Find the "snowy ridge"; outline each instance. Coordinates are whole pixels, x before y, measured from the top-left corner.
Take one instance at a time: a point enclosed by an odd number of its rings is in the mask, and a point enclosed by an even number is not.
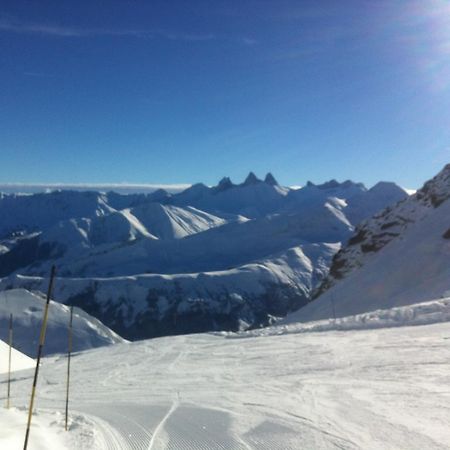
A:
[[[288,316],[280,322],[280,325],[276,325],[262,329],[233,334],[224,334],[228,337],[247,337],[266,336],[313,332],[336,331],[366,330],[383,328],[427,325],[446,322],[450,322],[450,297],[405,306],[388,309],[382,309],[352,316],[347,316],[334,319],[330,319],[301,323],[296,321],[295,315]]]
[[[224,225],[227,221],[221,218],[189,206],[183,208],[155,203],[149,203],[134,208],[130,210],[130,214],[137,218],[144,227],[153,235],[160,239],[178,239],[208,230],[208,229]]]
[[[430,214],[434,214],[434,210],[447,200],[450,196],[450,165],[447,165],[438,175],[428,182],[415,194],[396,205],[389,207],[371,219],[367,220],[357,227],[355,233],[344,248],[336,255],[330,270],[330,274],[316,293],[316,297],[334,285],[336,281],[342,279],[355,269],[364,265],[366,260],[370,260],[377,252],[399,236],[403,236],[411,226],[426,219]]]
[[[93,314],[121,335],[131,339],[159,336],[176,333],[199,332],[209,330],[229,329],[234,330],[245,329],[252,325],[264,325],[271,322],[271,316],[283,316],[288,311],[292,311],[305,304],[309,292],[326,274],[332,257],[339,248],[339,244],[310,244],[300,247],[295,247],[256,262],[224,271],[164,275],[160,274],[137,275],[124,277],[92,278],[56,278],[53,296],[63,303],[74,304]],[[0,280],[0,288],[24,288],[34,291],[44,291],[49,280],[42,278],[17,275]]]
[[[34,357],[37,351],[45,301],[43,297],[23,289],[14,289],[0,292],[0,339],[6,340],[8,335],[8,325],[10,314],[13,314],[14,347],[26,355]],[[98,320],[78,308],[74,308],[73,322],[73,351],[79,351],[106,345],[127,342],[104,325]],[[44,354],[65,353],[67,349],[67,332],[70,312],[69,307],[57,302],[51,301],[49,311]]]
[[[0,199],[0,217],[2,217],[0,224],[0,239],[9,233],[21,231],[33,231],[46,228],[53,225],[62,220],[67,220],[72,218],[91,217],[106,215],[114,211],[107,203],[106,196],[97,192],[56,191],[51,193],[43,193],[31,195],[3,195]]]
[[[282,187],[270,173],[262,180],[251,172],[244,182],[235,185],[229,178],[222,179],[217,186],[209,187],[199,183],[178,194],[160,191],[147,195],[142,194],[122,195],[115,193],[58,192],[26,196],[1,196],[8,204],[10,216],[6,222],[16,226],[0,243],[0,289],[16,286],[45,292],[45,282],[31,281],[46,278],[53,263],[57,266],[64,292],[57,292],[56,300],[79,305],[126,337],[140,338],[169,334],[223,329],[234,330],[267,324],[305,304],[311,293],[327,274],[332,256],[353,233],[356,214],[366,217],[373,210],[407,194],[395,185],[386,183],[369,190],[359,183],[333,181],[317,186],[311,184],[297,191]],[[29,223],[24,223],[28,206],[32,212]],[[20,280],[19,275],[26,275],[28,281]]]
[[[195,185],[183,192],[175,195],[170,199],[170,203],[181,206],[193,206],[199,209],[216,214],[220,212],[224,213],[240,215],[250,218],[262,217],[267,214],[273,213],[280,209],[285,202],[289,189],[280,186],[273,176],[269,172],[264,181],[258,179],[254,173],[251,172],[243,183],[237,185],[233,184],[229,178],[222,179],[217,186],[211,188],[200,183]]]
[[[293,320],[305,322],[333,317],[333,303],[336,317],[358,314],[382,308],[382,309],[422,302],[430,298],[446,297],[450,287],[450,234],[449,230],[450,204],[449,198],[450,188],[450,166],[447,166],[439,175],[429,182],[413,196],[367,221],[361,225],[345,247],[334,257],[329,274],[316,294],[316,299],[292,316]]]
[[[31,358],[22,353],[15,348],[14,349],[15,344],[13,340],[13,346],[11,350],[11,371],[14,372],[19,370],[23,370],[31,368],[36,365],[35,361]],[[0,374],[8,373],[9,349],[9,345],[1,339],[0,342]]]

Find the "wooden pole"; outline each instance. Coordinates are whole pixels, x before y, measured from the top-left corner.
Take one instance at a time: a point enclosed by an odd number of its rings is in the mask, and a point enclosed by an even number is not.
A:
[[[73,312],[73,305],[70,308],[70,316],[68,334],[68,350],[67,367],[67,371],[66,394],[65,417],[65,431],[68,431],[68,412],[69,398],[70,376],[70,365],[71,361],[72,343],[72,334]]]
[[[8,367],[8,371],[7,392],[7,404],[6,406],[8,410],[10,407],[10,397],[11,375],[11,363],[12,355],[13,333],[13,316],[14,315],[10,314],[9,327],[9,350]]]
[[[54,279],[56,270],[55,266],[52,266],[51,271],[45,307],[44,311],[44,315],[40,334],[36,365],[30,401],[28,416],[27,426],[24,444],[23,450],[27,450],[28,444],[32,417],[36,387],[38,378],[39,368],[42,352],[43,347],[45,340],[46,329],[48,317],[48,312],[50,300],[53,288]]]

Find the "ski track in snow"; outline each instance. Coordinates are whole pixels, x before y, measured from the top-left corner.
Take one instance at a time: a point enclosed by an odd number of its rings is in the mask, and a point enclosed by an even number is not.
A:
[[[422,326],[350,331],[331,330],[313,333],[255,336],[243,339],[229,339],[215,335],[180,336],[113,346],[74,354],[70,408],[73,423],[82,416],[81,424],[66,434],[67,449],[119,450],[320,450],[327,449],[432,450],[449,448],[450,432],[448,425],[450,370],[449,322]],[[64,410],[65,375],[65,357],[44,358],[38,387],[36,407],[41,417]],[[25,409],[32,380],[32,370],[15,374],[12,389],[12,404]],[[91,438],[77,441],[75,434],[88,423],[92,428]],[[4,375],[0,379],[0,403],[4,398]],[[59,423],[53,426],[57,431],[62,427]]]
[[[159,423],[155,429],[151,438],[148,448],[148,450],[152,450],[157,447],[156,443],[159,436],[160,431],[163,430],[165,423],[177,408],[178,406],[178,402],[174,402],[172,406]]]

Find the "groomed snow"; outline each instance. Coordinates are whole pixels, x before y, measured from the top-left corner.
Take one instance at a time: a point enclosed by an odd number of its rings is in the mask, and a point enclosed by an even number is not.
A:
[[[44,358],[39,382],[37,403],[38,417],[44,418],[53,433],[63,440],[61,448],[75,449],[210,450],[290,450],[355,449],[424,450],[447,449],[450,436],[448,424],[450,369],[450,322],[437,323],[448,309],[449,299],[416,306],[413,316],[410,309],[371,313],[371,321],[360,318],[347,318],[348,323],[359,323],[359,330],[340,331],[332,328],[341,326],[329,320],[328,326],[309,324],[311,330],[276,330],[272,333],[238,335],[235,339],[209,334],[171,337],[111,346],[79,353],[73,360],[71,414],[71,430],[62,434],[61,413],[64,409],[66,359],[62,357]],[[27,403],[32,374],[31,370],[23,373],[13,383],[13,403],[21,409]],[[365,322],[389,322],[392,317],[400,317],[397,327],[366,329]],[[16,422],[2,419],[1,437],[13,434]],[[39,433],[33,433],[30,440],[35,445],[40,439]],[[421,316],[427,325],[415,326]]]

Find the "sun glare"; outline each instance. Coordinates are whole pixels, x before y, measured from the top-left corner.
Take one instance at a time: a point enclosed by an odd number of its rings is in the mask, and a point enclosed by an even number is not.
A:
[[[408,25],[411,29],[410,31],[416,35],[414,39],[419,62],[421,69],[428,77],[431,83],[433,90],[440,91],[450,89],[450,2],[445,0],[416,1],[416,6],[409,11],[409,21]]]

